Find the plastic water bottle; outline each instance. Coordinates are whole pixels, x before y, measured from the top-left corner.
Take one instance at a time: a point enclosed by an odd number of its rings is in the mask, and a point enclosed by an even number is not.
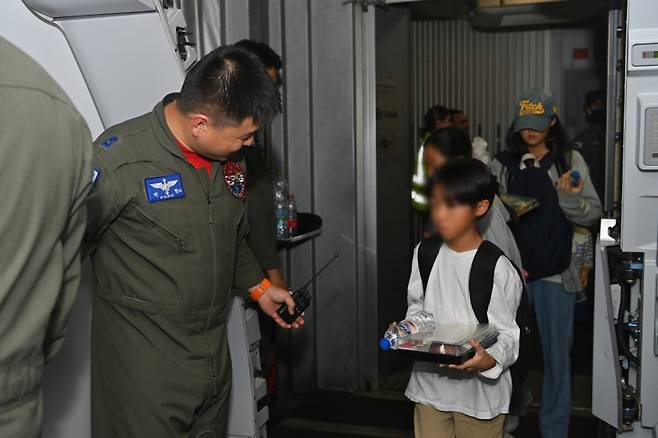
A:
[[[298,221],[297,223],[297,213],[296,204],[294,199],[294,195],[290,194],[288,199],[287,206],[287,230],[289,238],[297,234]]]
[[[288,199],[288,183],[284,178],[280,177],[273,180],[273,194],[275,202],[283,202],[285,203]]]
[[[435,322],[433,314],[425,311],[421,311],[412,315],[408,318],[400,322],[391,324],[378,344],[382,350],[388,350],[397,346],[401,338],[414,334],[422,332],[428,332],[435,329]]]
[[[574,187],[578,186],[579,182],[580,182],[581,176],[578,170],[572,170],[570,176],[570,181],[572,186]]]
[[[275,220],[276,236],[278,240],[284,240],[290,237],[288,230],[288,212],[287,203],[282,200],[275,199]]]

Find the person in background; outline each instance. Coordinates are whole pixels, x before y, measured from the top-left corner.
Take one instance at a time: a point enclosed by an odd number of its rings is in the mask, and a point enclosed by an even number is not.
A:
[[[92,436],[96,437],[177,437],[226,436],[232,371],[227,336],[227,317],[232,290],[245,290],[260,309],[285,328],[290,328],[275,311],[285,302],[291,315],[295,304],[287,290],[272,284],[264,275],[245,240],[249,232],[247,209],[253,203],[248,190],[249,169],[245,169],[243,149],[253,144],[254,133],[281,112],[280,94],[258,58],[253,53],[235,46],[223,46],[207,54],[188,71],[180,92],[167,95],[150,112],[107,129],[94,144],[94,165],[99,175],[88,201],[88,223],[86,237],[96,283],[93,308],[91,354]],[[291,327],[298,327],[304,322],[301,316]]]
[[[247,214],[250,230],[247,236],[247,243],[260,266],[273,284],[287,290],[289,287],[281,270],[281,262],[278,255],[275,225],[275,216],[272,178],[267,164],[264,140],[268,139],[267,132],[268,126],[263,126],[256,134],[254,138],[254,145],[248,148],[242,148],[249,171],[249,188],[252,201],[249,206]],[[267,381],[268,390],[270,394],[276,392],[276,323],[264,313],[259,312],[259,324],[261,332],[261,340],[259,344],[261,356],[262,375]],[[265,71],[272,81],[280,88],[282,63],[280,56],[265,43],[246,39],[240,41],[235,45],[249,51],[257,56],[265,66]]]
[[[499,330],[497,342],[486,349],[475,341],[470,341],[475,350],[475,356],[460,365],[439,366],[430,362],[415,362],[405,395],[415,403],[414,426],[415,438],[498,438],[502,437],[505,415],[509,409],[512,387],[512,381],[509,368],[517,359],[519,352],[520,330],[515,320],[522,294],[522,280],[512,263],[504,256],[497,259],[494,267],[491,297],[487,312],[489,322]],[[497,184],[484,163],[471,158],[453,159],[441,166],[431,179],[432,223],[443,241],[424,288],[419,266],[419,244],[415,249],[407,296],[407,318],[422,310],[432,313],[438,323],[470,324],[478,322],[470,300],[469,277],[476,254],[484,241],[478,230],[477,221],[486,214],[495,196]]]
[[[517,238],[524,268],[528,273],[528,298],[535,315],[542,345],[544,361],[544,375],[540,416],[540,430],[543,438],[567,438],[571,408],[571,385],[570,354],[573,332],[575,294],[580,288],[579,273],[572,258],[573,236],[573,224],[588,227],[601,216],[601,205],[589,175],[589,169],[579,152],[571,149],[559,121],[555,96],[543,90],[534,89],[524,92],[518,101],[516,116],[508,135],[508,150],[498,154],[490,166],[500,185],[500,192],[536,198],[540,203],[531,215],[520,216],[517,231]],[[574,171],[578,171],[581,177],[574,181]]]
[[[460,158],[468,158],[472,156],[471,143],[466,133],[455,127],[437,129],[426,139],[423,160],[427,175],[432,175],[446,163],[452,160]],[[508,224],[510,217],[509,213],[498,196],[495,195],[490,210],[478,221],[479,232],[483,239],[490,241],[498,246],[517,267],[522,268],[520,253],[513,235]]]
[[[588,286],[590,273],[594,267],[594,244],[592,234],[588,228],[574,225],[574,234],[572,252],[572,259],[576,265],[579,276],[579,283],[580,289],[577,293],[577,302],[584,302],[587,298],[585,292]]]
[[[274,81],[277,86],[281,86],[282,83],[281,78],[281,72],[283,65],[281,57],[267,44],[248,39],[244,39],[237,42],[235,45],[251,52],[258,56],[265,68],[267,75]]]
[[[579,151],[588,165],[590,170],[590,177],[599,197],[604,196],[605,186],[605,136],[606,114],[605,96],[603,90],[592,90],[586,94],[584,109],[588,127],[577,135],[574,141],[574,148]]]
[[[425,113],[420,133],[420,142],[415,152],[415,162],[414,173],[412,177],[412,188],[411,195],[412,205],[415,210],[425,216],[429,210],[429,203],[426,192],[427,190],[427,175],[423,164],[424,148],[424,143],[434,130],[452,126],[451,114],[449,109],[441,105],[437,105],[432,107]]]
[[[77,293],[81,275],[81,247],[86,221],[85,201],[92,182],[92,150],[91,135],[83,118],[57,83],[34,60],[4,39],[0,38],[0,172],[0,205],[0,240],[2,247],[0,254],[0,437],[35,438],[41,435],[43,413],[41,383],[44,366],[56,356],[64,341],[69,314]]]
[[[281,264],[277,249],[272,179],[266,162],[264,146],[262,140],[265,136],[263,131],[268,128],[263,126],[254,138],[254,146],[244,149],[245,160],[249,171],[249,187],[251,198],[247,214],[249,225],[249,233],[247,237],[247,243],[259,264],[273,284],[287,290],[288,285],[281,271]],[[282,61],[279,55],[266,44],[246,39],[238,42],[236,46],[248,50],[259,58],[265,67],[265,71],[278,88],[281,83],[280,71],[282,67]]]
[[[479,136],[476,136],[471,139],[473,153],[473,157],[487,164],[491,161],[491,158],[488,149],[488,142]],[[470,137],[470,121],[463,111],[459,109],[451,109],[451,119],[452,125],[462,130]]]

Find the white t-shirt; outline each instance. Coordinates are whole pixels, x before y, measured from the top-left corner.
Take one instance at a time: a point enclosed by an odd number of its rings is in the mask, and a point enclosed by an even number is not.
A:
[[[433,407],[442,411],[455,411],[480,419],[490,419],[508,411],[512,388],[511,377],[508,369],[515,361],[518,355],[520,330],[515,321],[516,315],[522,292],[522,282],[517,272],[507,258],[500,257],[494,271],[494,282],[488,313],[489,322],[499,330],[498,341],[486,350],[497,362],[496,366],[479,374],[446,368],[439,368],[437,364],[426,362],[416,362],[405,395],[412,401]],[[437,323],[478,323],[470,303],[469,284],[470,269],[477,249],[458,253],[443,244],[428,279],[427,293],[424,294],[418,264],[418,246],[415,250],[408,290],[408,316],[421,310],[433,313]]]

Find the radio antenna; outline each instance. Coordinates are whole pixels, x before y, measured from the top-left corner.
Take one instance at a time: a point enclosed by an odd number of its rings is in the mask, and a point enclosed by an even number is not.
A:
[[[299,290],[303,290],[305,289],[323,272],[340,256],[340,253],[336,253],[322,268],[312,275],[311,279]]]

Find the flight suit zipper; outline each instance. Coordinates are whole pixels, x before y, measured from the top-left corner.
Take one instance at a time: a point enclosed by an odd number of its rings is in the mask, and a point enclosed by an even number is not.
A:
[[[212,257],[211,259],[212,269],[212,285],[208,316],[206,322],[205,333],[205,339],[208,350],[208,369],[213,396],[217,396],[218,392],[217,383],[217,375],[214,366],[214,358],[213,356],[214,350],[211,345],[208,336],[208,332],[211,319],[213,315],[212,310],[214,305],[215,295],[217,284],[217,270],[216,272],[217,258],[215,240],[215,235],[213,227],[214,222],[213,215],[213,206],[211,196],[214,178],[218,167],[214,169],[208,180],[208,184],[204,185],[200,178],[198,169],[194,168],[187,160],[186,164],[192,169],[198,184],[206,193],[206,199],[208,211],[208,221],[209,233]]]
[[[214,178],[218,167],[216,167],[210,175],[206,194],[207,198],[208,216],[208,220],[210,239],[212,250],[212,256],[211,260],[212,266],[212,272],[213,278],[209,313],[206,323],[206,333],[208,332],[211,319],[214,316],[212,310],[214,305],[217,283],[217,257],[215,239],[213,212],[213,205],[211,196]],[[209,358],[208,360],[211,383],[214,397],[218,394],[216,373],[214,367],[214,361],[213,354],[214,350],[210,344],[209,338],[206,335],[206,340],[208,344]]]

